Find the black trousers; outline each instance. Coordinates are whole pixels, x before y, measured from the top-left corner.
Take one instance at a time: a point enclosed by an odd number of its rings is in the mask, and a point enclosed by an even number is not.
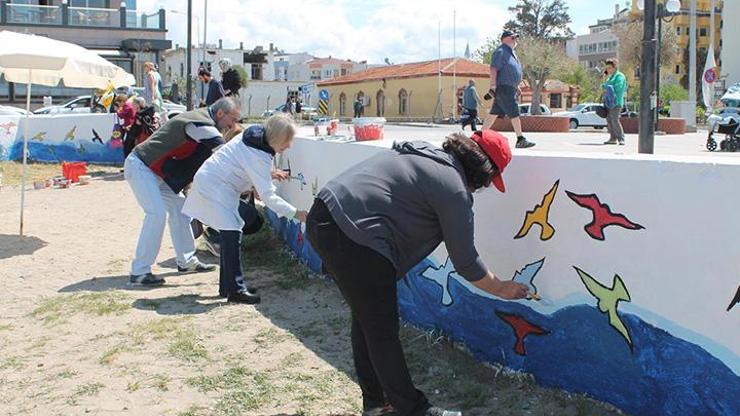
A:
[[[368,408],[382,405],[388,401],[402,416],[421,416],[430,406],[426,396],[414,387],[406,363],[399,336],[399,319],[396,283],[396,270],[390,261],[372,249],[359,245],[347,237],[337,226],[323,201],[316,199],[307,217],[306,236],[321,257],[327,271],[332,275],[351,309],[352,317],[351,336],[354,362],[359,384],[363,394],[363,407]]]
[[[220,240],[220,259],[219,282],[219,296],[226,297],[247,290],[242,271],[240,256],[240,246],[242,234],[240,231],[226,230],[219,230]]]
[[[478,110],[476,109],[465,109],[465,112],[468,117],[462,121],[462,130],[464,130],[465,126],[469,124],[471,127],[472,131],[477,131],[477,124]]]

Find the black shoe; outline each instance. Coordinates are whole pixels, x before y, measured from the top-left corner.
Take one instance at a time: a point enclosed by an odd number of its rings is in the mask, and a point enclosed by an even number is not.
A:
[[[536,145],[536,143],[528,141],[527,139],[523,137],[519,137],[516,144],[516,148],[530,148]]]
[[[164,279],[155,275],[151,273],[145,273],[147,274],[135,275],[130,275],[129,286],[159,286],[165,283]]]
[[[425,415],[426,416],[462,416],[462,413],[458,411],[452,411],[444,410],[440,408],[436,407],[430,407],[432,408],[427,409]]]
[[[247,291],[241,291],[243,292],[238,292],[227,297],[227,301],[230,303],[239,303],[252,304],[256,304],[260,303],[261,299],[258,295],[251,293]]]
[[[212,271],[216,269],[216,265],[205,264],[199,261],[195,261],[191,266],[186,267],[182,267],[178,266],[178,272],[184,273],[185,272],[205,272]]]

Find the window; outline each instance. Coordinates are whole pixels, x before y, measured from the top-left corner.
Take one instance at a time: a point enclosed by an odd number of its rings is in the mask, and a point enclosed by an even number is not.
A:
[[[327,78],[331,78],[332,76],[332,71],[330,70],[325,70],[324,73],[324,77]]]
[[[550,108],[561,108],[562,106],[562,94],[550,94]]]
[[[680,74],[680,69],[681,69],[680,65],[676,64],[678,65],[675,65],[675,74]]]
[[[341,71],[341,75],[343,76],[348,74],[348,73],[346,68],[342,68]]]
[[[181,78],[184,77],[184,63],[180,63],[180,69],[179,73]]]
[[[252,64],[251,67],[251,79],[254,80],[262,80],[262,65],[260,64]]]
[[[688,27],[686,27],[686,36],[689,36],[690,34],[690,28]]]
[[[702,37],[706,37],[708,32],[707,28],[700,28],[700,36]]]
[[[321,78],[321,71],[319,70],[312,70],[311,73],[310,79],[313,80],[320,80]]]
[[[110,0],[69,0],[69,7],[93,8],[109,8],[110,4]],[[128,7],[128,1],[127,4]]]
[[[680,36],[682,32],[682,30],[680,26],[677,26],[676,29],[676,35]]]
[[[339,115],[341,116],[345,116],[346,114],[346,103],[347,99],[346,98],[346,93],[342,92],[339,97]]]
[[[398,111],[399,115],[408,115],[409,111],[408,102],[408,94],[406,90],[402,88],[399,92],[399,109]]]
[[[339,75],[339,70],[335,70],[334,69],[333,74],[334,77],[338,77]]]
[[[566,107],[564,108],[572,108],[573,104],[573,99],[572,95],[569,94],[566,99]]]

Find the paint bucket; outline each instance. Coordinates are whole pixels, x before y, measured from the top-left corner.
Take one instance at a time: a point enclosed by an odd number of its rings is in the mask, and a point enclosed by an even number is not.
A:
[[[86,162],[62,162],[62,171],[64,178],[68,179],[73,182],[78,182],[80,175],[86,175]]]
[[[90,183],[91,177],[90,175],[80,175],[79,178],[79,184],[82,185],[87,185]]]
[[[321,117],[323,118],[316,118],[314,121],[314,130],[315,136],[319,136],[321,133],[321,129],[325,127],[327,128],[327,135],[328,133],[330,128],[329,119],[325,117]]]
[[[338,129],[339,120],[337,119],[333,119],[329,121],[329,126],[327,129],[328,134],[331,135],[335,135]]]
[[[384,136],[384,126],[387,119],[380,117],[362,117],[358,118],[354,118],[353,121],[354,132],[356,141],[382,140]]]

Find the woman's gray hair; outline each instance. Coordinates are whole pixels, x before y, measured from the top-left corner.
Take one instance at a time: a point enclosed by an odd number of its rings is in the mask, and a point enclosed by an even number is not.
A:
[[[264,124],[265,130],[265,134],[267,142],[273,149],[283,144],[284,142],[293,138],[297,131],[297,126],[292,118],[288,114],[280,113],[272,116],[267,119]]]
[[[231,68],[232,64],[230,59],[228,58],[223,58],[219,60],[219,64],[220,68],[225,71]]]
[[[144,97],[138,96],[135,98],[134,99],[134,103],[140,107],[143,108],[147,107],[146,106],[146,101]]]

